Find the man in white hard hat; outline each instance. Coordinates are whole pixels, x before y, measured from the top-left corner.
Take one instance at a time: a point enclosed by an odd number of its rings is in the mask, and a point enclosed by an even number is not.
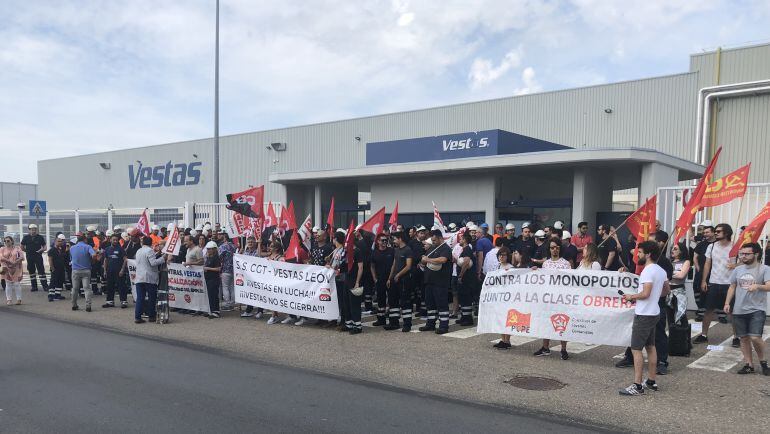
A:
[[[42,254],[46,249],[46,241],[38,232],[38,226],[32,223],[28,227],[28,234],[23,237],[21,243],[22,250],[26,253],[27,267],[30,276],[31,286],[31,291],[34,292],[38,290],[37,277],[39,276],[43,291],[48,290]]]
[[[571,241],[572,236],[569,231],[563,229],[562,234],[562,247],[560,250],[561,257],[569,261],[572,268],[576,268],[578,261],[577,262],[578,251],[577,247],[572,244]]]
[[[534,253],[532,256],[532,262],[539,266],[549,257],[549,253],[544,251],[548,249],[548,243],[546,243],[546,234],[544,230],[537,230],[534,235],[535,241],[535,246]]]
[[[515,250],[518,243],[516,236],[516,231],[515,233],[516,228],[513,223],[507,223],[504,228],[503,245],[508,248],[511,252]]]
[[[67,270],[70,260],[69,252],[66,246],[66,237],[62,234],[57,234],[54,246],[48,250],[48,256],[51,273],[51,279],[48,296],[49,303],[55,300],[61,300],[65,298],[61,294],[65,284]]]

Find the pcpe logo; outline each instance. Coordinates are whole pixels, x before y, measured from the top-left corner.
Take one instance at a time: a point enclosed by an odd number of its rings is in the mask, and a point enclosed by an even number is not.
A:
[[[485,148],[489,146],[488,140],[487,136],[478,140],[478,143],[473,140],[472,138],[468,138],[463,140],[443,140],[443,152],[451,151],[468,150],[476,148]]]
[[[173,163],[169,160],[165,165],[161,165],[153,167],[146,167],[140,162],[137,168],[132,164],[128,166],[130,189],[136,189],[164,187],[192,185],[197,185],[200,181],[201,175],[200,166],[202,166],[202,162],[181,163]]]

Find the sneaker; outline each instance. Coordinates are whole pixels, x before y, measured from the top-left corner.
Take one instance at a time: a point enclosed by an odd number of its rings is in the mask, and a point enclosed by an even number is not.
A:
[[[263,317],[263,312],[257,312],[253,315],[255,319],[261,319],[262,315]]]
[[[668,371],[668,365],[663,363],[658,363],[656,366],[656,374],[659,375],[667,375]]]
[[[411,325],[404,325],[401,330],[402,332],[407,333],[407,332],[411,332]]]
[[[760,362],[761,367],[762,375],[766,376],[770,376],[770,366],[769,368],[767,362]]]
[[[561,359],[563,360],[567,360],[569,359],[569,355],[567,351],[565,350],[561,350]]]
[[[732,341],[731,346],[734,348],[740,348],[740,339],[736,337],[732,339]]]
[[[51,302],[55,301],[54,300],[54,296],[53,295],[49,295],[48,297],[48,301]]]
[[[430,326],[428,325],[424,325],[418,329],[420,332],[433,331],[435,330],[435,325]]]
[[[296,326],[300,326],[304,325],[306,321],[304,317],[301,317],[301,318],[293,324]],[[360,333],[360,330],[359,331]]]
[[[708,341],[708,337],[701,334],[691,341],[694,344],[707,343]]]
[[[290,324],[294,322],[295,320],[289,316],[288,316],[281,321],[279,322],[282,324]],[[278,321],[277,319],[278,317],[276,316],[274,317],[270,317],[272,318],[276,318],[276,321]]]
[[[275,324],[279,322],[277,316],[272,316],[268,319],[267,324],[270,325]]]
[[[537,356],[549,356],[551,353],[550,349],[543,347],[542,347],[532,355]]]
[[[639,396],[644,394],[644,389],[642,388],[638,388],[636,384],[632,384],[626,388],[619,391],[619,394],[625,396]]]
[[[108,303],[110,302],[104,304],[103,303],[102,308],[108,308],[115,307],[113,303]]]
[[[745,364],[738,372],[737,370],[737,374],[742,374],[740,375],[753,373],[755,372],[754,367],[748,364]]]
[[[649,390],[656,391],[656,393],[659,389],[656,381],[648,379],[642,384],[644,388]]]
[[[121,309],[124,309],[128,307],[128,303],[126,302],[121,302]]]
[[[86,306],[86,312],[90,312],[92,311],[91,306]]]
[[[441,335],[445,334],[449,332],[449,330],[445,328],[440,328],[435,331],[436,334]]]
[[[502,350],[506,350],[511,348],[511,344],[507,342],[501,341],[494,345],[495,348]]]
[[[383,325],[383,329],[388,331],[395,330],[400,328],[402,327],[398,324],[396,323],[391,323],[384,326]]]
[[[209,319],[216,319],[221,317],[220,313],[218,312],[211,312],[208,316]]]
[[[623,358],[622,360],[618,361],[615,365],[615,367],[620,368],[633,367],[633,363],[634,364],[632,359]]]
[[[76,311],[80,309],[79,308],[78,306],[72,306],[72,311]],[[7,303],[10,304],[10,301]]]
[[[240,315],[241,318],[248,318],[254,316],[251,312],[243,311]]]

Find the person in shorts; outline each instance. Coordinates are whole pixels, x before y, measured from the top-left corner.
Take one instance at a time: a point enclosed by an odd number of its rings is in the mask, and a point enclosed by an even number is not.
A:
[[[715,242],[709,245],[705,253],[706,259],[703,271],[703,280],[701,284],[701,290],[705,295],[706,299],[705,306],[705,312],[702,324],[702,334],[691,341],[695,343],[708,343],[708,332],[711,324],[717,315],[724,305],[730,282],[730,276],[735,265],[729,258],[729,254],[733,246],[732,239],[733,231],[730,225],[722,223],[715,226]],[[739,344],[736,337],[732,345],[736,348]]]
[[[644,266],[639,278],[639,291],[635,294],[623,294],[624,299],[629,302],[635,302],[635,314],[632,327],[631,348],[634,364],[634,382],[626,388],[619,391],[620,395],[629,396],[636,396],[643,395],[645,387],[650,390],[657,391],[656,375],[657,355],[655,344],[655,332],[660,313],[660,308],[658,302],[660,296],[670,290],[666,272],[657,263],[660,253],[660,249],[657,243],[652,241],[646,241],[639,244],[638,249],[638,263]],[[648,360],[648,379],[642,382],[643,374],[644,360],[642,349],[646,349]]]
[[[732,312],[733,322],[737,336],[740,340],[740,346],[744,361],[744,366],[736,373],[741,374],[753,373],[752,346],[756,352],[761,366],[762,374],[766,376],[770,374],[765,353],[765,344],[762,337],[766,317],[767,293],[770,289],[770,267],[761,263],[761,246],[756,243],[746,243],[739,249],[739,259],[742,264],[735,268],[730,278],[730,284],[724,305],[724,309],[727,313]],[[729,304],[735,298],[734,308]]]

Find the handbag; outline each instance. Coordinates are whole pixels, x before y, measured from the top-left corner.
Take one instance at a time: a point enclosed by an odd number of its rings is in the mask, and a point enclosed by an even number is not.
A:
[[[355,296],[360,296],[363,294],[363,290],[364,290],[362,286],[358,286],[350,289],[351,293]]]
[[[436,272],[441,270],[443,264],[439,264],[428,262],[427,261],[426,266],[429,270]],[[447,241],[443,242],[429,253],[425,256],[429,257],[439,248],[446,243],[446,242]]]

